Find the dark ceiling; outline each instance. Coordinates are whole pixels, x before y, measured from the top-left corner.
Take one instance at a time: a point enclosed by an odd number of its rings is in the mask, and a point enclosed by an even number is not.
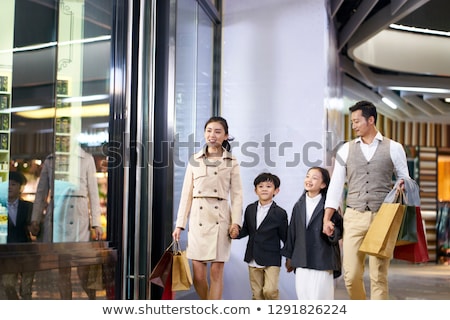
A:
[[[441,36],[440,40],[447,45],[430,48],[432,57],[444,57],[442,64],[442,72],[436,73],[418,73],[413,71],[407,72],[403,70],[387,69],[379,66],[366,64],[354,58],[351,53],[358,46],[376,35],[381,31],[389,29],[389,25],[393,23],[420,28],[444,31],[450,31],[450,0],[444,0],[330,0],[333,17],[338,34],[338,42],[340,58],[340,65],[343,76],[344,94],[354,100],[366,98],[375,101],[381,108],[384,113],[392,118],[413,121],[428,121],[438,123],[450,123],[450,105],[443,100],[450,97],[450,74],[446,72],[450,65],[450,52],[443,52],[442,50],[448,51],[448,44],[450,40],[449,36]],[[423,92],[406,92],[390,89],[390,85],[400,87],[429,87],[445,89],[449,91],[439,94]],[[387,96],[396,102],[399,106],[395,111],[380,101],[383,96]],[[423,50],[424,43],[418,42],[414,46]],[[411,60],[411,70],[419,62]],[[391,58],[399,59],[394,53]]]

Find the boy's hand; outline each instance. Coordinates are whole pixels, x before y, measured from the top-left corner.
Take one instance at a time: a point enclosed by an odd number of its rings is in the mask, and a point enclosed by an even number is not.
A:
[[[30,232],[33,236],[37,236],[39,234],[40,230],[40,226],[38,222],[36,221],[32,221],[29,227],[28,228]]]

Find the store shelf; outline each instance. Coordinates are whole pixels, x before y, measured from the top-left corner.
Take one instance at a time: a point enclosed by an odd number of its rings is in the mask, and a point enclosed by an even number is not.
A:
[[[437,148],[433,147],[417,147],[418,167],[418,182],[420,189],[421,207],[424,223],[430,260],[436,260],[436,227],[438,188],[437,184],[438,180],[438,165],[437,160],[438,156]]]

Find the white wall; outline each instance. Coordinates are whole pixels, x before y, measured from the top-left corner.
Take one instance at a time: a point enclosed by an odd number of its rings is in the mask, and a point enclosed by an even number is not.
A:
[[[303,181],[307,168],[314,165],[328,166],[325,162],[326,112],[330,89],[328,64],[330,52],[327,16],[325,0],[224,0],[223,41],[222,114],[228,121],[231,135],[235,137],[233,152],[240,160],[244,189],[244,206],[257,200],[253,190],[253,181],[257,174],[267,170],[279,176],[281,180],[280,192],[274,200],[290,214],[293,206],[303,191]],[[233,241],[232,257],[225,265],[225,280],[224,299],[251,299],[247,265],[243,260],[247,238]],[[283,258],[280,280],[280,299],[296,299],[293,274],[286,274]],[[263,142],[270,135],[272,147],[264,147]]]

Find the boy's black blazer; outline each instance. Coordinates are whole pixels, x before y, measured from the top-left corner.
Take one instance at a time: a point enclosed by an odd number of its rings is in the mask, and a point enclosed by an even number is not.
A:
[[[249,236],[244,259],[247,263],[254,259],[256,263],[262,266],[281,266],[281,241],[284,245],[287,237],[288,219],[286,211],[273,202],[265,218],[257,229],[256,226],[256,218],[258,201],[248,205],[245,211],[243,226],[239,234],[238,239]]]
[[[30,224],[33,204],[32,202],[27,201],[19,199],[17,211],[16,223],[15,227],[11,220],[8,218],[8,230],[7,241],[8,243],[27,242],[31,241],[29,234],[28,228]]]

